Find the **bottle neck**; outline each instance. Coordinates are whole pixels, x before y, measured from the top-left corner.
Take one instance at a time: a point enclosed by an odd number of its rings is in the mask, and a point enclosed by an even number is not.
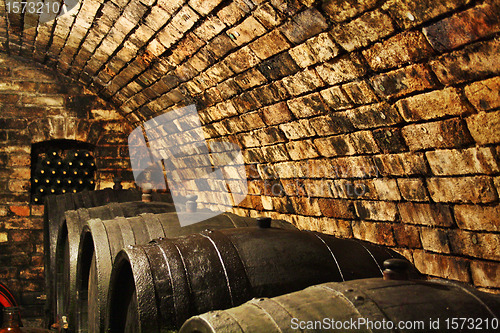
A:
[[[3,327],[6,328],[14,328],[21,327],[20,309],[17,307],[7,307],[3,309]]]

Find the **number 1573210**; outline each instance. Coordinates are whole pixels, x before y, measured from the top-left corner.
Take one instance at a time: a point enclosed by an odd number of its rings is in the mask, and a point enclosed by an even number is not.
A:
[[[41,2],[32,2],[34,1],[29,2],[25,1],[6,1],[5,5],[6,7],[6,12],[9,14],[34,14],[41,15],[45,13],[50,14],[58,14],[61,8],[61,4],[58,2],[49,2],[45,3]]]

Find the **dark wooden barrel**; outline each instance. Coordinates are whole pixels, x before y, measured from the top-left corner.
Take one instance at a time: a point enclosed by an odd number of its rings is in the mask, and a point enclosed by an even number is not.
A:
[[[45,260],[44,267],[47,298],[46,307],[46,320],[49,324],[52,323],[55,313],[55,299],[53,282],[55,278],[56,256],[56,248],[57,240],[65,218],[65,212],[69,210],[74,210],[80,208],[87,208],[105,205],[111,202],[117,202],[136,201],[141,200],[141,193],[137,190],[122,190],[104,189],[93,191],[84,191],[77,193],[71,193],[59,195],[50,195],[45,198],[44,215],[44,250]],[[162,196],[157,195],[157,199]]]
[[[54,292],[56,308],[55,312],[56,316],[55,320],[60,319],[64,316],[70,318],[69,314],[74,312],[74,297],[69,296],[75,294],[76,286],[76,275],[78,252],[81,232],[84,225],[88,220],[98,218],[106,220],[121,216],[129,217],[145,213],[153,213],[155,214],[175,211],[175,206],[171,203],[157,202],[146,202],[137,201],[135,202],[125,202],[121,203],[115,202],[102,206],[66,211],[63,220],[56,246],[56,262],[54,282]]]
[[[382,276],[381,266],[384,260],[393,257],[402,258],[397,253],[365,242],[335,238],[334,236],[312,232],[271,228],[242,228],[225,230],[208,230],[201,233],[178,238],[158,240],[147,245],[124,249],[116,256],[111,276],[106,327],[111,332],[157,332],[179,328],[185,320],[194,315],[217,309],[225,309],[239,305],[255,297],[271,297],[299,290],[312,285],[329,281],[337,281]]]
[[[77,287],[76,332],[104,332],[110,276],[113,261],[118,252],[128,246],[145,244],[156,238],[175,237],[191,234],[209,229],[243,228],[257,225],[256,219],[247,217],[241,217],[231,213],[224,213],[215,216],[211,213],[201,212],[191,213],[144,214],[139,216],[127,218],[120,217],[110,220],[94,219],[88,220],[82,231],[78,258],[77,281]],[[207,218],[201,222],[181,227],[178,216],[183,214],[185,219],[189,219],[190,215],[199,218],[206,214]],[[285,221],[275,220],[272,225],[284,229],[297,230],[294,226]]]
[[[399,332],[404,333],[427,332],[497,332],[500,328],[500,296],[481,292],[461,284],[445,281],[409,281],[374,279],[364,279],[338,283],[328,283],[307,288],[301,291],[273,298],[257,298],[237,307],[221,311],[214,311],[190,318],[181,328],[180,333],[205,333],[228,332],[240,333],[253,332],[276,332],[301,331],[308,326],[307,332],[341,331],[372,332]],[[465,318],[465,323],[459,318]]]

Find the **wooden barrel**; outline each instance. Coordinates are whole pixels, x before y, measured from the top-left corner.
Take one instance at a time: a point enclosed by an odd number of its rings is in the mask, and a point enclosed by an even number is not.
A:
[[[76,286],[76,275],[78,251],[81,232],[84,225],[88,220],[98,218],[106,220],[121,216],[129,217],[144,213],[153,213],[155,214],[175,211],[175,207],[172,203],[152,202],[147,203],[138,201],[136,202],[110,203],[103,206],[66,211],[64,220],[63,220],[56,246],[56,265],[55,269],[56,273],[54,279],[54,292],[56,308],[55,315],[55,320],[60,319],[64,316],[68,317],[68,314],[74,311],[74,299],[69,295],[74,295]]]
[[[55,278],[56,256],[56,245],[65,217],[65,212],[69,210],[74,210],[80,208],[87,208],[106,205],[111,202],[117,202],[136,201],[141,200],[141,193],[136,190],[122,190],[105,189],[94,191],[83,191],[75,194],[71,193],[59,195],[50,195],[45,198],[44,215],[44,254],[45,258],[44,267],[47,298],[46,307],[46,321],[51,325],[55,312],[55,297],[53,287],[53,282]]]
[[[488,332],[497,332],[500,327],[500,296],[484,293],[461,284],[445,281],[410,281],[374,279],[364,279],[338,283],[328,283],[311,287],[304,290],[273,298],[257,298],[237,307],[221,311],[214,311],[190,318],[181,328],[180,333],[204,333],[227,332],[241,333],[250,332],[292,332],[296,331],[321,332],[330,330],[364,332],[399,332],[403,333],[426,332],[473,332],[475,327]]]
[[[402,258],[397,253],[365,242],[335,238],[334,236],[312,232],[271,228],[242,228],[223,230],[208,230],[201,233],[178,238],[158,240],[147,245],[124,249],[116,256],[111,276],[106,327],[111,332],[157,332],[179,328],[185,320],[194,315],[217,309],[226,309],[243,303],[254,297],[271,297],[298,290],[319,283],[382,276],[381,266],[384,260],[393,257]]]
[[[231,213],[225,213],[213,216],[213,213],[206,213],[201,211],[196,213],[189,213],[145,214],[129,218],[118,217],[112,220],[105,221],[98,219],[89,220],[83,228],[79,250],[77,274],[77,287],[76,332],[104,332],[110,276],[113,260],[119,251],[127,246],[145,244],[155,238],[174,237],[196,233],[208,229],[244,228],[256,225],[256,220],[248,217],[241,217]],[[201,222],[181,227],[178,216],[182,214],[184,219],[189,219],[190,215],[199,218],[206,214],[207,218]],[[294,226],[285,221],[273,221],[274,226],[285,229],[296,230]]]

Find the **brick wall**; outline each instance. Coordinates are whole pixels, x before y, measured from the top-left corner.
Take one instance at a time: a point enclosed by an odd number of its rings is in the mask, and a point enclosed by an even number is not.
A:
[[[345,237],[366,239],[396,249],[412,260],[421,271],[429,275],[468,282],[489,291],[500,291],[499,145],[500,141],[500,65],[498,58],[500,47],[498,1],[450,0],[322,0],[187,0],[163,1],[145,0],[119,1],[83,0],[75,13],[21,34],[15,32],[24,29],[12,15],[0,23],[0,40],[5,51],[34,59],[76,79],[119,107],[129,122],[135,125],[177,106],[196,103],[207,135],[214,139],[226,139],[237,143],[242,147],[248,169],[250,195],[235,212],[249,215],[265,214],[289,220],[303,228],[319,230]]]
[[[130,128],[114,110],[101,101],[93,94],[47,70],[16,58],[0,53],[0,280],[12,290],[24,306],[23,315],[28,321],[24,324],[29,326],[29,317],[40,315],[42,301],[39,296],[45,293],[43,274],[43,205],[30,205],[31,149],[33,143],[56,139],[69,139],[95,144],[98,169],[98,187],[104,188],[112,186],[112,177],[117,174],[117,169],[128,168],[128,151],[126,147],[126,133],[130,132]]]

